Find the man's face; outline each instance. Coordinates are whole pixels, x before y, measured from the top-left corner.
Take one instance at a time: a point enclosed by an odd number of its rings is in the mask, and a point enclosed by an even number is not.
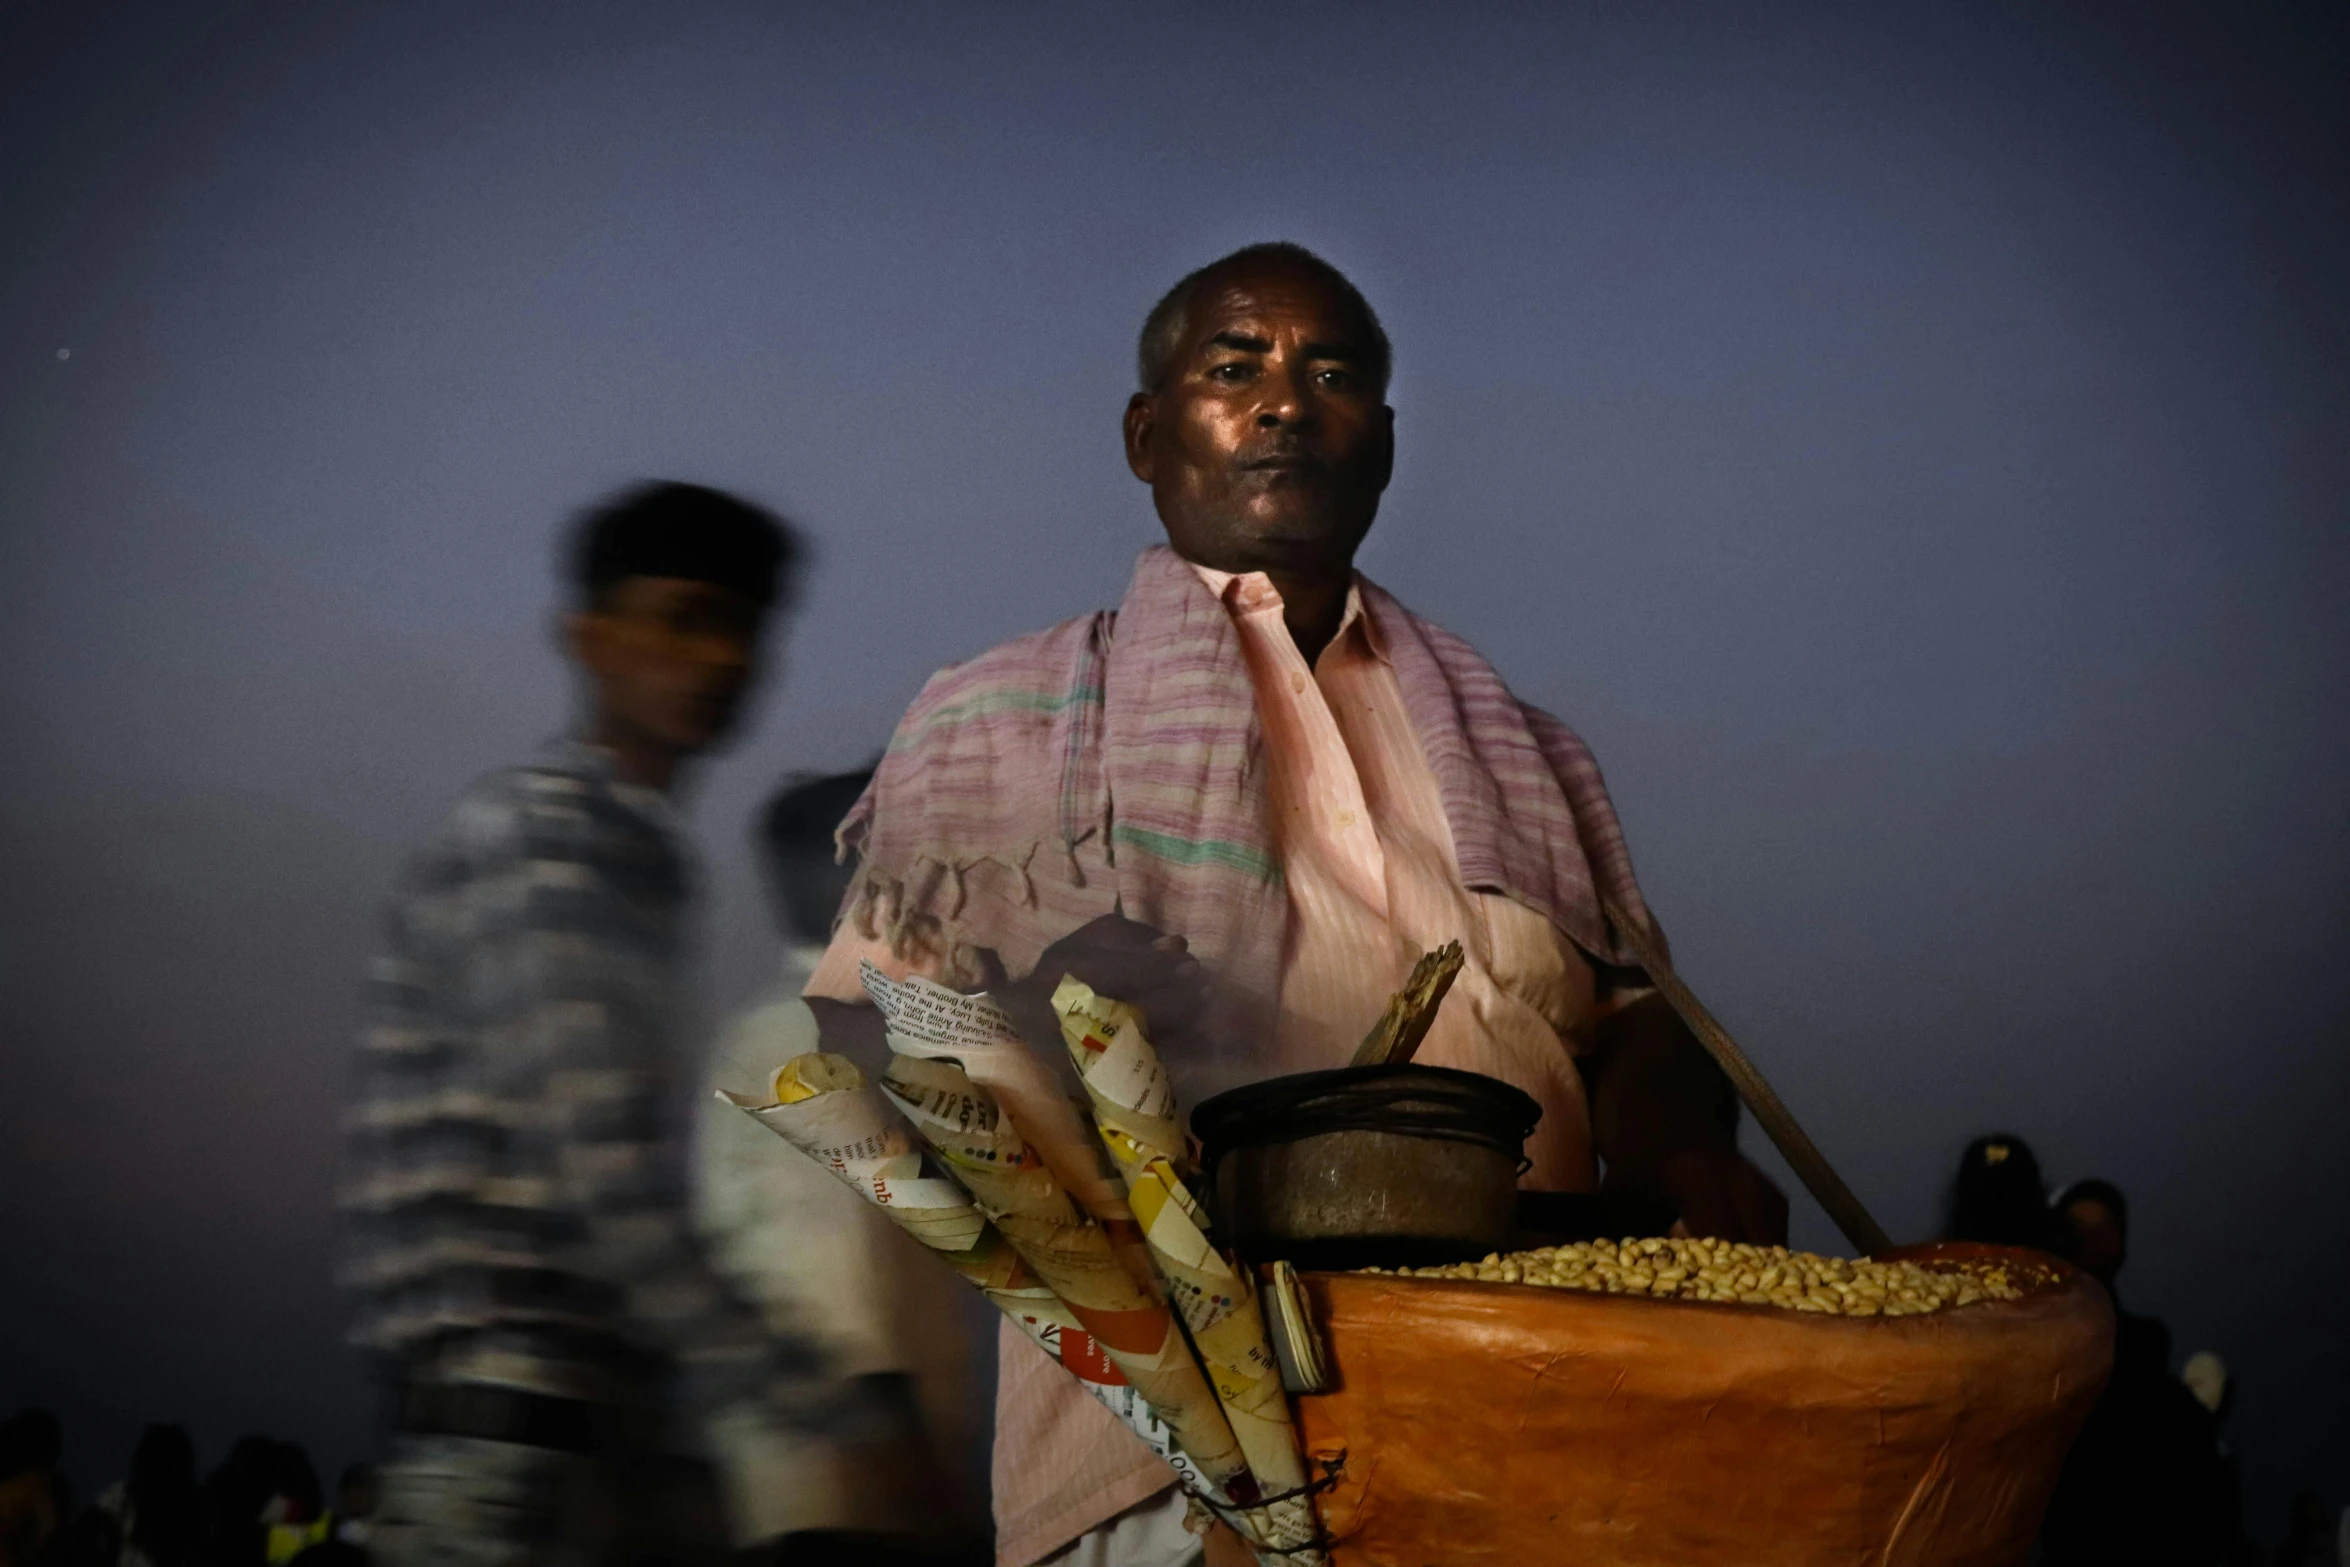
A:
[[[691,579],[637,576],[615,582],[595,608],[570,616],[568,630],[574,655],[593,680],[602,723],[683,757],[704,751],[730,734],[756,674],[764,611],[749,598],[717,585]]]
[[[1366,327],[1327,281],[1304,267],[1274,263],[1244,266],[1207,282],[1192,302],[1186,336],[1158,389],[1133,397],[1125,415],[1126,450],[1131,471],[1153,488],[1155,505],[1177,554],[1213,569],[1327,576],[1344,573],[1371,524],[1393,465],[1392,412],[1380,399]]]
[[[2085,1197],[2067,1205],[2064,1214],[2072,1242],[2072,1261],[2084,1271],[2110,1284],[2126,1259],[2126,1244],[2120,1219],[2107,1204]]]

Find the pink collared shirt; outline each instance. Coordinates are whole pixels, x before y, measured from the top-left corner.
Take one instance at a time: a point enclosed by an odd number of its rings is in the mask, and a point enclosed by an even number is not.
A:
[[[1421,953],[1458,939],[1466,962],[1416,1060],[1495,1076],[1525,1090],[1542,1108],[1524,1184],[1541,1189],[1588,1190],[1595,1180],[1588,1111],[1573,1055],[1586,1046],[1599,1006],[1593,967],[1545,917],[1506,898],[1464,886],[1435,780],[1410,725],[1395,676],[1352,587],[1338,633],[1310,667],[1289,634],[1279,593],[1263,573],[1233,574],[1193,567],[1233,617],[1250,671],[1264,743],[1271,831],[1290,897],[1276,1036],[1263,1076],[1343,1066]],[[1000,1337],[996,1448],[992,1467],[999,1567],[1024,1567],[1174,1483],[1172,1473],[1008,1325]],[[887,945],[844,924],[810,980],[806,995],[861,1001],[857,963],[867,957],[892,973],[943,965],[892,955]]]
[[[1572,1055],[1588,1037],[1597,1001],[1595,971],[1548,919],[1505,897],[1464,887],[1437,786],[1406,716],[1400,690],[1356,589],[1350,589],[1339,631],[1310,667],[1289,634],[1279,593],[1263,573],[1236,575],[1194,567],[1233,616],[1249,666],[1264,738],[1271,825],[1291,903],[1271,1075],[1344,1065],[1420,955],[1453,940],[1461,941],[1466,962],[1416,1060],[1495,1076],[1528,1092],[1544,1110],[1529,1147],[1529,1187],[1586,1190],[1595,1180],[1587,1106]]]

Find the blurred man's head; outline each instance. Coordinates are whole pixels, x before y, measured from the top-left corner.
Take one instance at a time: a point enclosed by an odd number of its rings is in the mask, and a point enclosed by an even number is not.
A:
[[[2126,1199],[2117,1187],[2101,1178],[2076,1182],[2061,1193],[2056,1204],[2068,1244],[2068,1260],[2111,1288],[2127,1257],[2128,1211]]]
[[[1991,1244],[2047,1248],[2050,1244],[2051,1225],[2046,1191],[2036,1157],[2027,1143],[2012,1134],[2000,1133],[1977,1138],[1963,1151],[1953,1185],[1947,1238]]]
[[[855,872],[855,866],[837,860],[834,833],[871,780],[872,768],[837,775],[794,778],[771,798],[761,817],[760,837],[779,920],[787,937],[802,944],[827,941]]]
[[[622,753],[666,758],[670,767],[714,746],[731,734],[759,668],[761,638],[769,612],[787,594],[798,549],[779,518],[742,500],[701,486],[663,482],[633,487],[586,514],[573,537],[571,569],[576,601],[563,626],[568,650],[590,684],[594,738]]]
[[[1153,489],[1155,506],[1178,555],[1214,569],[1325,579],[1344,574],[1374,518],[1393,466],[1393,417],[1384,400],[1390,368],[1389,341],[1367,301],[1336,268],[1295,244],[1248,246],[1185,277],[1152,309],[1137,351],[1140,385],[1124,415],[1129,468]]]

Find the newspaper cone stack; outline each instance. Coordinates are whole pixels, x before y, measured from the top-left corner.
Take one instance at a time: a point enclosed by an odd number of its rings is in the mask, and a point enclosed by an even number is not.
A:
[[[1106,1165],[1093,1130],[1067,1097],[1060,1078],[1025,1040],[1001,1007],[986,994],[964,995],[918,975],[894,981],[868,959],[860,964],[860,983],[884,1019],[891,1050],[899,1055],[952,1061],[1001,1106],[1020,1135],[1050,1169],[1064,1191],[1103,1228],[1130,1277],[1147,1292],[1157,1294],[1161,1288],[1120,1179]]]
[[[794,1058],[776,1073],[774,1101],[763,1105],[721,1090],[717,1096],[738,1107],[864,1196],[987,1297],[1022,1331],[1078,1378],[1087,1391],[1183,1477],[1187,1487],[1226,1507],[1230,1501],[1184,1453],[1170,1429],[1046,1284],[1041,1281],[952,1179],[922,1172],[923,1154],[906,1122],[851,1061],[836,1055],[813,1053]]]
[[[1262,1493],[1289,1497],[1266,1508],[1255,1522],[1262,1542],[1302,1561],[1322,1559],[1311,1547],[1315,1528],[1300,1448],[1253,1282],[1245,1269],[1236,1268],[1209,1242],[1207,1221],[1178,1171],[1185,1138],[1169,1079],[1134,1007],[1099,996],[1081,981],[1065,976],[1052,998],[1064,1037],[1092,1102],[1101,1138],[1127,1187],[1131,1207]]]
[[[1244,1506],[1258,1494],[1227,1417],[1196,1365],[1166,1304],[1133,1281],[1100,1226],[1082,1213],[988,1093],[952,1062],[895,1055],[881,1085],[981,1209],[1174,1432],[1182,1448],[1217,1487]]]

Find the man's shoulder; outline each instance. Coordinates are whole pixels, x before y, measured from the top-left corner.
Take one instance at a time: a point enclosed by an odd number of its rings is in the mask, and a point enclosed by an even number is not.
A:
[[[900,720],[869,789],[841,826],[842,842],[857,846],[867,859],[896,864],[899,854],[936,853],[944,840],[991,845],[1034,841],[1040,829],[1029,813],[1050,810],[1062,799],[1059,761],[1103,701],[1102,663],[1114,614],[1097,612],[1007,641],[932,675]],[[872,834],[875,821],[913,824],[921,840],[896,844]]]
[[[478,776],[459,794],[443,821],[442,837],[489,845],[526,835],[536,820],[587,812],[602,791],[602,780],[553,748],[523,762],[501,767]]]
[[[1424,643],[1448,672],[1465,667],[1479,667],[1498,682],[1501,677],[1484,655],[1467,639],[1403,603],[1394,593],[1358,572],[1356,582],[1363,609],[1382,637],[1391,638],[1401,631],[1407,631]]]
[[[1566,776],[1597,772],[1588,743],[1562,718],[1516,695],[1491,661],[1466,638],[1404,606],[1390,593],[1367,579],[1360,579],[1366,608],[1389,638],[1406,631],[1425,648],[1464,718],[1514,728],[1520,723],[1555,770]]]
[[[1097,661],[1115,617],[1114,612],[1098,611],[1002,642],[967,660],[944,667],[931,676],[908,709],[900,728],[900,742],[943,724],[993,715],[1050,717],[1071,700],[1099,700],[1099,679],[1088,682],[1083,674],[1089,662]]]
[[[416,858],[416,870],[428,879],[446,879],[521,859],[574,857],[588,850],[613,821],[634,822],[628,813],[615,811],[610,779],[570,746],[551,745],[522,762],[480,774],[458,796]]]

